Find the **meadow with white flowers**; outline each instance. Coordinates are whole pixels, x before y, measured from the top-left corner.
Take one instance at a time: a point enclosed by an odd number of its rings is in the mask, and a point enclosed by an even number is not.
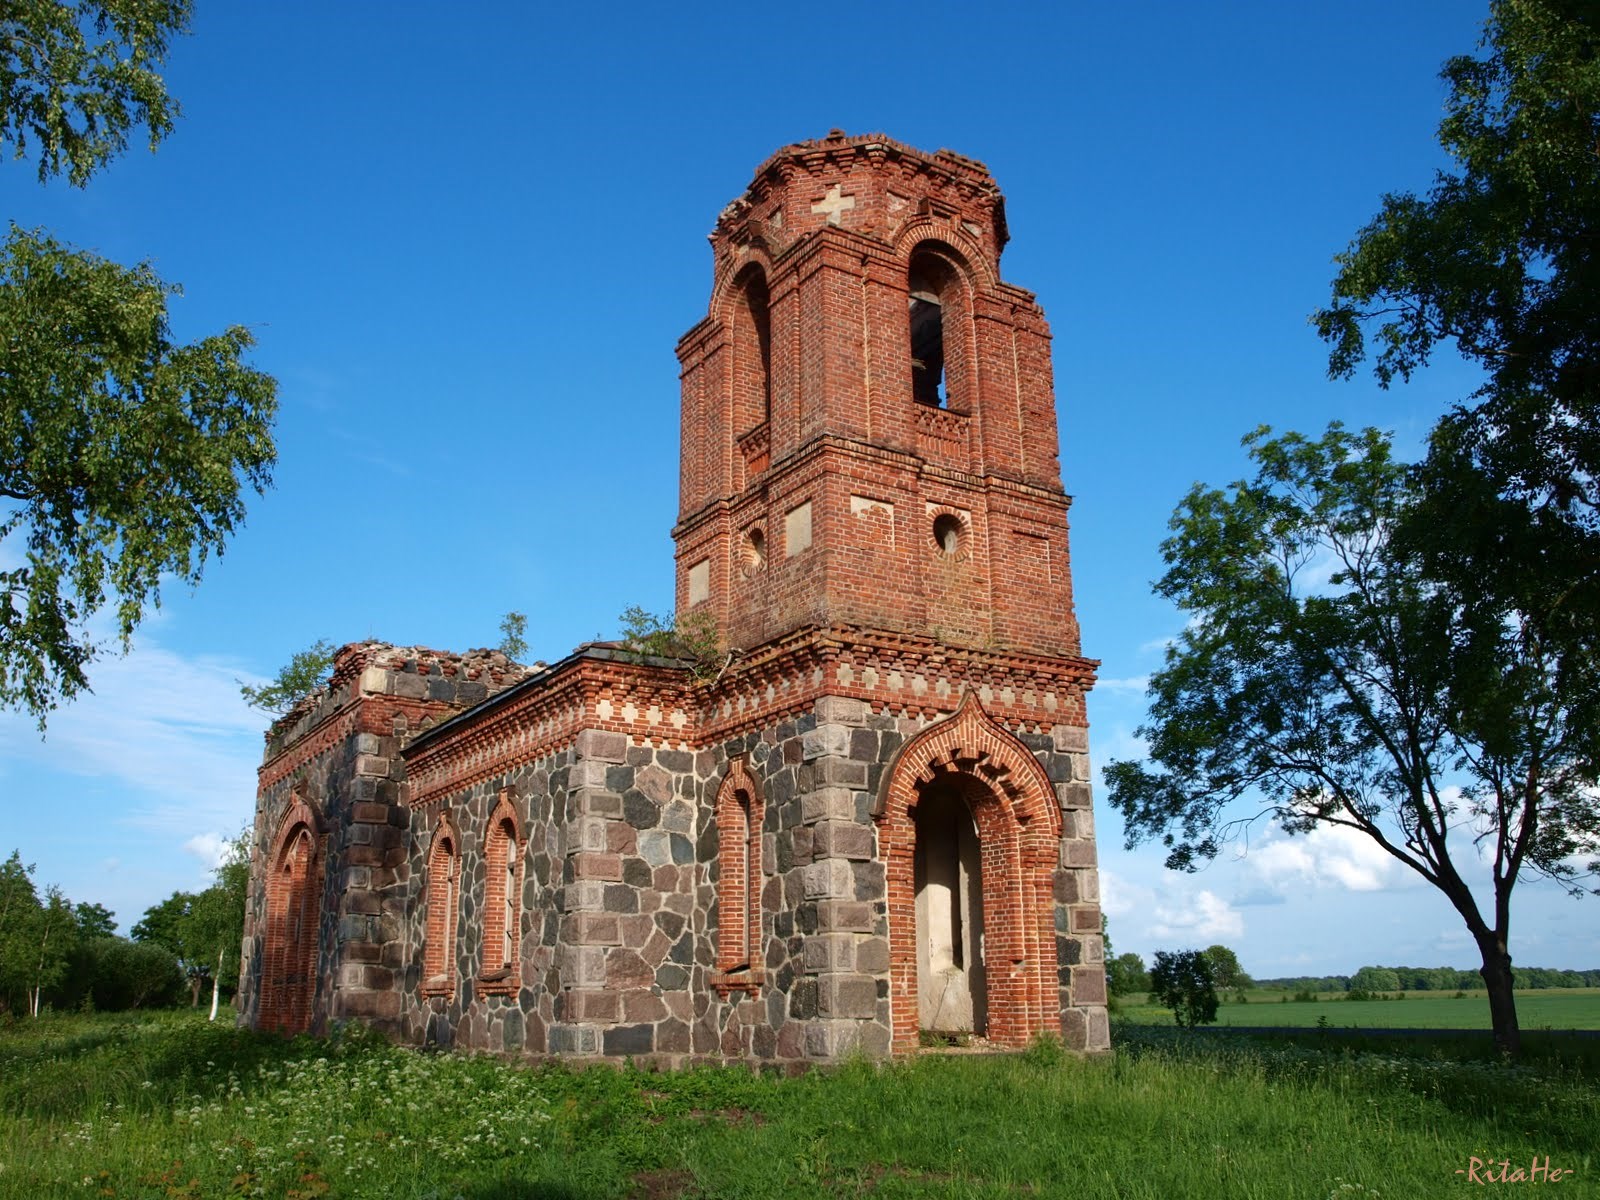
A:
[[[0,1027],[0,1196],[195,1200],[216,1197],[551,1200],[586,1197],[1128,1197],[1306,1197],[1331,1200],[1478,1194],[1483,1172],[1525,1170],[1530,1160],[1562,1172],[1560,1196],[1600,1195],[1600,1055],[1592,1043],[1538,1039],[1522,1065],[1496,1063],[1467,1042],[1363,1043],[1327,1032],[1270,1040],[1124,1026],[1108,1059],[1075,1060],[1047,1041],[1014,1056],[931,1055],[881,1068],[862,1061],[792,1079],[725,1066],[672,1073],[606,1068],[579,1071],[401,1049],[357,1028],[327,1040],[284,1040],[172,1013],[137,1016],[57,1016]]]

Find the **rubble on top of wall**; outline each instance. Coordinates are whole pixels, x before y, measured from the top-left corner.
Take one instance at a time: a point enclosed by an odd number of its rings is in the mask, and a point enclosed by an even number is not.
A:
[[[402,694],[410,690],[407,685],[396,683],[400,677],[445,679],[477,686],[452,689],[453,707],[465,708],[547,669],[543,661],[522,665],[498,650],[479,648],[457,653],[415,645],[405,646],[374,640],[347,643],[334,652],[332,672],[328,681],[311,691],[267,729],[265,759],[269,761],[361,695]]]

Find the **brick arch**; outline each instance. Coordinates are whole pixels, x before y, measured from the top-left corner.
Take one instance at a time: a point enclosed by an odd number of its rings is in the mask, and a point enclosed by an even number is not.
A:
[[[770,275],[761,261],[750,258],[733,272],[719,299],[722,321],[731,358],[726,378],[729,391],[731,428],[736,437],[743,437],[770,419],[772,396],[772,345]]]
[[[917,1047],[919,1027],[914,865],[917,803],[932,787],[955,789],[969,805],[980,842],[989,1039],[1004,1045],[1022,1045],[1037,1033],[1058,1030],[1060,1021],[1052,880],[1059,853],[1060,813],[1049,778],[1029,749],[990,717],[969,691],[954,715],[923,730],[901,748],[886,773],[875,810],[889,899],[890,991],[894,1049],[899,1053]]]
[[[320,818],[301,793],[297,793],[281,821],[268,858],[268,875],[266,891],[266,936],[262,957],[262,979],[258,1026],[291,1034],[303,1033],[311,1027],[319,961],[320,919],[325,861],[325,839]]]
[[[459,910],[460,866],[460,838],[448,813],[441,812],[435,826],[428,853],[426,884],[426,914],[422,995],[444,995],[453,992],[456,974],[455,947]]]
[[[895,257],[904,265],[909,266],[911,257],[922,247],[938,247],[958,265],[974,290],[989,290],[999,285],[1000,279],[988,254],[961,230],[930,215],[921,215],[908,220],[896,233],[894,244]]]
[[[724,991],[739,987],[754,989],[761,981],[763,964],[761,890],[763,876],[762,839],[764,804],[760,788],[742,756],[731,760],[717,795],[714,811],[718,837],[718,885],[717,986]]]
[[[720,264],[715,274],[707,315],[717,323],[726,324],[737,300],[738,282],[746,277],[752,268],[758,269],[770,287],[774,276],[773,258],[759,245],[751,245],[730,262]]]

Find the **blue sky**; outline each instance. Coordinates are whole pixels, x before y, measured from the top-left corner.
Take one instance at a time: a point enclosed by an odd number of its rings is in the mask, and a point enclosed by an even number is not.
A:
[[[106,658],[91,674],[97,694],[55,714],[42,743],[26,718],[0,716],[0,854],[18,846],[43,880],[114,908],[125,929],[173,888],[203,885],[214,848],[250,818],[263,719],[239,701],[235,679],[261,680],[312,640],[386,639],[456,649],[493,643],[504,611],[527,612],[533,655],[549,659],[614,628],[624,606],[670,609],[678,411],[674,341],[703,315],[712,269],[704,235],[773,149],[841,126],[985,160],[1008,196],[1007,279],[1036,291],[1052,322],[1064,481],[1073,496],[1073,565],[1086,653],[1104,662],[1090,708],[1095,762],[1136,754],[1143,684],[1182,618],[1149,592],[1168,515],[1193,480],[1224,483],[1245,471],[1239,438],[1258,424],[1318,431],[1331,419],[1389,428],[1409,451],[1472,376],[1449,360],[1393,393],[1325,378],[1325,353],[1305,319],[1327,296],[1332,260],[1390,191],[1425,188],[1439,163],[1440,63],[1475,46],[1485,11],[1463,0],[1111,5],[826,5],[803,10],[672,5],[228,5],[200,0],[193,33],[174,46],[167,78],[185,116],[156,156],[135,149],[81,191],[35,184],[28,163],[0,164],[8,216],[125,263],[145,258],[185,292],[171,310],[185,340],[242,322],[260,339],[253,361],[280,380],[277,482],[196,592],[173,588],[125,658]],[[1443,899],[1356,841],[1257,834],[1247,854],[1185,878],[1163,871],[1157,851],[1126,852],[1102,793],[1097,801],[1107,908],[1118,951],[1228,942],[1253,974],[1348,972],[1367,962],[1476,965],[1464,928]],[[1600,966],[1600,934],[1589,905],[1534,884],[1519,893],[1513,952],[1526,965]]]

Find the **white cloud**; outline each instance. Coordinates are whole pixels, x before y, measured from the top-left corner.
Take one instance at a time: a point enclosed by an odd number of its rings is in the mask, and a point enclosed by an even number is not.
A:
[[[93,691],[51,713],[44,741],[26,715],[0,713],[0,756],[63,773],[113,782],[126,790],[128,799],[120,815],[131,823],[164,832],[206,836],[204,831],[236,829],[251,813],[265,720],[240,698],[236,676],[249,674],[236,664],[212,657],[188,658],[146,641],[124,656],[102,658],[89,668]]]
[[[209,869],[214,870],[222,865],[227,856],[231,841],[219,832],[211,831],[195,835],[183,843],[182,850],[197,857]]]
[[[1368,836],[1348,827],[1323,825],[1306,834],[1291,836],[1276,828],[1269,829],[1263,837],[1239,856],[1248,882],[1245,903],[1266,904],[1268,895],[1281,897],[1292,891],[1329,888],[1360,892],[1383,891],[1400,885],[1406,869]]]
[[[1154,906],[1155,894],[1151,889],[1131,882],[1111,871],[1102,868],[1099,873],[1102,912],[1109,918],[1148,912]]]
[[[1199,946],[1223,937],[1236,938],[1244,934],[1244,918],[1228,902],[1206,888],[1192,895],[1176,896],[1156,905],[1149,931],[1152,936],[1165,939],[1175,939]]]
[[[1139,695],[1143,695],[1148,689],[1150,678],[1149,674],[1144,674],[1127,678],[1102,678],[1097,680],[1094,686],[1095,691],[1106,691]]]

